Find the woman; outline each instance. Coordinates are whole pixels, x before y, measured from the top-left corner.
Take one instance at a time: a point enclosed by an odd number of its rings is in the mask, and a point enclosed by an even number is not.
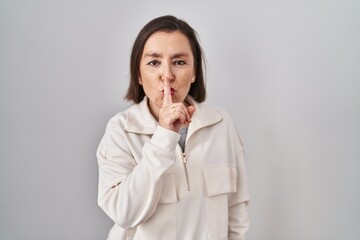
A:
[[[109,122],[97,152],[99,168],[99,189],[98,204],[115,223],[108,236],[109,240],[131,239],[150,240],[166,240],[245,239],[244,235],[249,226],[247,210],[247,203],[249,199],[245,169],[243,143],[229,115],[220,108],[201,104],[205,99],[206,93],[204,81],[202,51],[194,31],[187,23],[172,16],[164,16],[152,20],[142,29],[136,39],[132,50],[130,69],[132,73],[126,99],[134,103],[129,109],[114,116]]]

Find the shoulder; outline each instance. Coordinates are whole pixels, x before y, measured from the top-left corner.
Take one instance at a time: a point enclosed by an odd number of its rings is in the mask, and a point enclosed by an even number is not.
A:
[[[222,132],[226,133],[231,136],[239,140],[241,146],[242,144],[243,146],[243,139],[235,122],[233,118],[229,112],[224,108],[220,106],[206,103],[198,103],[197,106],[201,113],[208,112],[216,113],[221,119],[218,123],[214,125],[214,127],[219,128],[220,128]]]
[[[126,121],[128,109],[125,110],[120,112],[119,112],[112,116],[109,120],[107,124],[106,128],[110,128],[124,126],[124,124]]]
[[[129,112],[131,113],[134,109],[138,108],[138,104],[135,104],[131,105],[126,109],[115,114],[108,120],[106,127],[106,131],[121,130],[125,130],[126,123],[128,118]]]
[[[211,112],[215,114],[217,114],[221,117],[222,121],[229,122],[229,123],[233,123],[233,120],[231,116],[223,107],[216,105],[209,104],[207,103],[197,103],[197,106],[202,113],[206,112]]]

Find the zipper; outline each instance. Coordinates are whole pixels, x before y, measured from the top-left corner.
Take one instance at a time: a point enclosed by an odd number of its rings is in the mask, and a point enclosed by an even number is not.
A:
[[[186,178],[187,186],[187,190],[190,191],[190,186],[188,174],[187,161],[186,153],[184,152],[182,152],[181,156],[184,168]]]

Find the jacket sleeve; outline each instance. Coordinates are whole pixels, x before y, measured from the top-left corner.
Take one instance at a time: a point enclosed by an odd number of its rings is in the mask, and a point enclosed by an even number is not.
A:
[[[228,204],[229,208],[229,221],[228,232],[229,240],[245,240],[245,234],[249,228],[249,219],[247,207],[250,197],[249,197],[247,177],[246,174],[245,163],[244,150],[242,146],[238,152],[237,157],[237,191],[229,196]]]
[[[99,168],[99,177],[98,204],[111,219],[118,225],[123,228],[128,229],[136,226],[148,219],[154,212],[156,208],[162,192],[163,182],[161,177],[176,161],[175,150],[179,138],[179,134],[158,126],[155,131],[150,141],[144,144],[142,148],[142,158],[137,165],[131,153],[124,134],[128,134],[118,127],[108,126],[97,150],[97,156]]]

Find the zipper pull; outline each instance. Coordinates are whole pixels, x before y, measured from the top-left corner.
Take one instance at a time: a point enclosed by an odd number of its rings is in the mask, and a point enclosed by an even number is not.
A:
[[[184,168],[185,174],[187,185],[187,190],[190,191],[190,185],[188,173],[187,164],[187,158],[185,152],[184,152],[181,154]]]
[[[187,158],[185,153],[183,151],[182,155],[182,159],[184,164],[188,163],[187,162]]]

